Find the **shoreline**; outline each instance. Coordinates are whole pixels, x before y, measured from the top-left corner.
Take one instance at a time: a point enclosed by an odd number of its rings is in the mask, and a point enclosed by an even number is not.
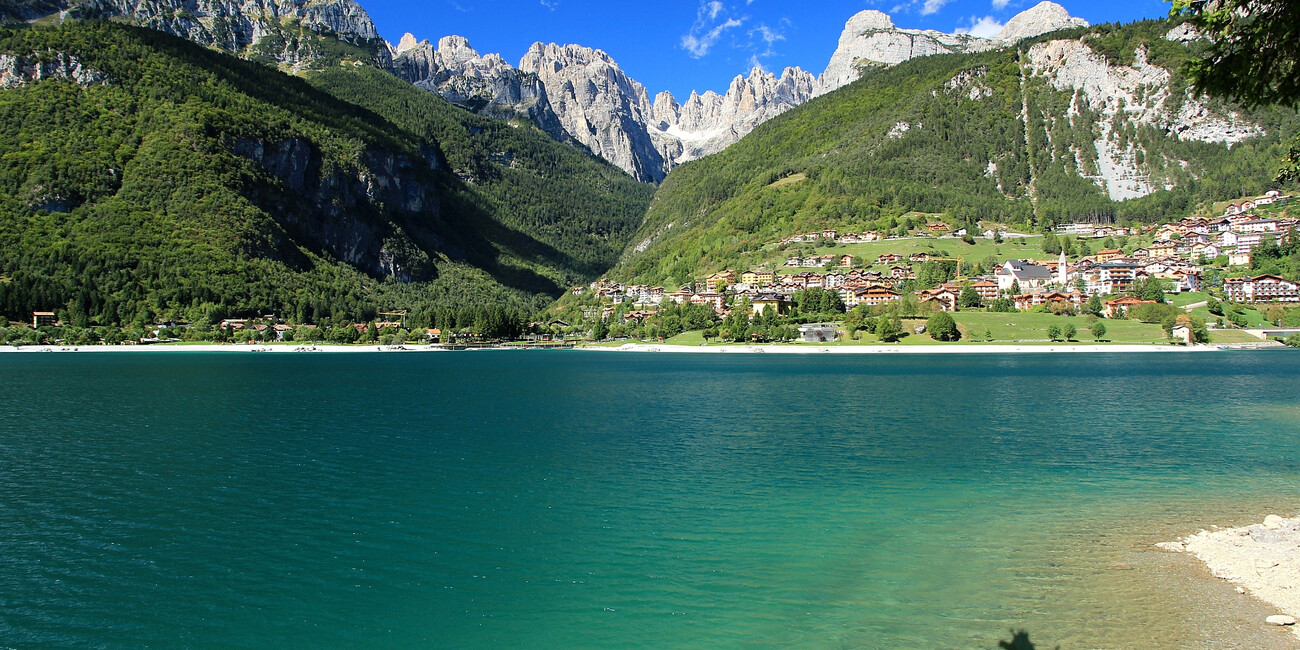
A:
[[[1190,346],[1134,344],[1068,345],[1035,345],[1013,344],[964,345],[949,346],[938,344],[913,345],[847,346],[787,345],[686,346],[658,344],[630,343],[619,347],[599,346],[582,346],[574,349],[589,351],[659,353],[748,354],[768,353],[783,354],[955,354],[1070,353],[1162,353],[1212,352],[1221,351],[1216,345],[1196,345]]]
[[[442,352],[448,350],[426,346],[406,345],[400,346],[356,345],[300,345],[284,344],[262,345],[210,344],[152,344],[148,345],[48,345],[0,346],[0,354],[11,353],[171,353],[198,352],[247,353],[297,353],[301,354],[320,353],[378,353],[401,352]]]
[[[1300,637],[1300,628],[1295,624],[1300,615],[1300,590],[1295,589],[1295,577],[1300,574],[1300,517],[1287,519],[1276,515],[1269,515],[1260,523],[1231,528],[1204,529],[1175,541],[1156,543],[1156,547],[1166,551],[1191,555],[1201,562],[1214,577],[1235,584],[1237,593],[1257,600],[1271,607],[1277,612],[1259,621],[1259,626],[1285,626],[1295,637]]]
[[[945,345],[941,344],[832,346],[808,344],[717,345],[703,346],[644,343],[629,343],[619,346],[577,345],[570,349],[582,351],[609,352],[701,354],[1024,354],[1134,353],[1190,353],[1223,351],[1227,345],[1090,344],[989,344]],[[455,350],[424,345],[294,345],[290,344],[254,345],[228,344],[154,344],[150,345],[26,345],[19,347],[0,345],[0,353],[181,353],[185,352],[256,353],[352,353],[446,352]],[[492,351],[543,349],[518,346],[472,348]]]

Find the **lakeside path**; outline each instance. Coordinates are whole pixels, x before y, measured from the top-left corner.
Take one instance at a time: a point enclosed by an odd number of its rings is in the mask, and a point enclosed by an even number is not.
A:
[[[583,346],[575,349],[589,351],[672,353],[715,353],[741,354],[758,353],[791,354],[992,354],[1027,353],[1164,353],[1220,351],[1219,347],[1211,345],[1197,345],[1191,346],[1108,344],[1098,345],[1026,345],[1004,344],[974,345],[927,345],[829,346],[789,344],[779,345],[690,346],[659,344],[628,344],[620,346]]]

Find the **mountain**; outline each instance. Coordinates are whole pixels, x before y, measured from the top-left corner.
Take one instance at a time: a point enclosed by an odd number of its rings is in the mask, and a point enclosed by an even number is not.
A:
[[[742,268],[763,257],[758,251],[792,234],[834,228],[842,231],[893,230],[905,219],[937,214],[951,223],[997,222],[1036,229],[1080,218],[1146,223],[1189,211],[1201,201],[1265,192],[1285,145],[1300,129],[1296,111],[1273,109],[1249,111],[1189,93],[1187,80],[1176,70],[1190,57],[1186,30],[1167,21],[1148,21],[1120,27],[1107,25],[1024,40],[1015,48],[914,58],[889,67],[866,67],[861,79],[771,119],[721,153],[679,166],[661,185],[637,235],[611,275],[623,280],[676,285],[721,268]]]
[[[505,308],[524,315],[553,299],[571,285],[598,277],[616,258],[643,214],[652,190],[614,168],[533,128],[474,115],[369,66],[335,66],[304,79],[152,30],[110,22],[76,21],[53,27],[0,28],[0,198],[0,314],[20,320],[35,310],[57,309],[77,324],[122,324],[167,317],[202,323],[228,316],[274,313],[302,322],[333,322],[372,317],[378,309],[412,309],[414,323],[429,323],[468,308]]]
[[[913,58],[938,54],[979,52],[1013,45],[1022,40],[1058,30],[1089,26],[1085,20],[1073,17],[1059,4],[1046,0],[1016,15],[991,40],[962,33],[951,34],[930,30],[903,29],[895,27],[890,16],[877,10],[865,10],[852,17],[846,24],[830,62],[818,81],[819,94],[833,91],[859,78],[862,67],[894,65]]]
[[[1044,2],[1012,18],[996,38],[896,28],[887,14],[869,9],[848,20],[836,51],[820,79],[798,67],[784,69],[779,77],[758,67],[734,78],[725,93],[694,92],[682,102],[665,91],[652,100],[643,86],[628,76],[606,52],[580,45],[534,44],[515,67],[498,54],[480,55],[463,36],[446,36],[435,45],[407,33],[395,46],[382,41],[366,11],[353,0],[223,0],[199,3],[176,0],[18,0],[0,10],[0,20],[28,20],[57,13],[61,17],[114,19],[145,26],[290,70],[323,69],[354,61],[384,69],[455,104],[489,117],[531,121],[558,141],[579,144],[642,181],[660,182],[674,166],[724,150],[764,121],[856,79],[862,65],[892,65],[911,58],[941,53],[980,51],[1010,45],[1025,37],[1086,24],[1052,2]]]
[[[643,181],[660,181],[674,165],[719,151],[745,135],[755,125],[812,97],[817,79],[797,68],[787,69],[780,78],[756,68],[748,77],[736,76],[726,93],[693,94],[682,104],[666,91],[651,101],[645,88],[626,74],[606,52],[582,46],[535,43],[514,68],[496,54],[479,55],[462,36],[443,37],[436,46],[407,34],[390,50],[396,75],[465,108],[490,116],[512,118],[527,117],[558,139],[574,141]]]
[[[67,18],[121,20],[181,37],[208,46],[298,68],[313,64],[334,63],[341,57],[352,57],[383,67],[389,65],[388,51],[367,12],[353,0],[207,0],[200,2],[177,0],[18,0],[0,11],[0,21],[29,20],[56,13]]]
[[[896,28],[887,14],[871,9],[849,19],[831,61],[820,78],[797,67],[786,68],[779,77],[758,67],[734,78],[725,93],[694,92],[682,102],[665,90],[651,101],[645,88],[627,75],[606,52],[578,45],[534,44],[514,68],[496,54],[478,55],[463,37],[444,37],[436,47],[407,33],[390,51],[397,75],[464,107],[492,116],[527,116],[558,139],[572,139],[641,180],[659,182],[674,166],[724,150],[762,123],[820,94],[825,94],[857,79],[862,65],[893,65],[915,57],[944,53],[982,51],[1006,46],[1045,32],[1086,25],[1053,2],[1043,2],[1011,19],[996,38]]]

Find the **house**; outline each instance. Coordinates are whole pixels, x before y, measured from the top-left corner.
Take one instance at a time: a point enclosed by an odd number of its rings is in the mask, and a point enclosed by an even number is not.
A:
[[[1237,302],[1300,302],[1300,287],[1296,283],[1275,275],[1267,274],[1248,278],[1229,278],[1224,281],[1224,292],[1230,300]]]
[[[440,328],[427,328],[425,331],[425,337],[428,342],[437,342],[441,340],[442,332]]]
[[[1269,241],[1273,241],[1275,236],[1273,234],[1261,233],[1238,233],[1236,236],[1236,245],[1238,253],[1251,253],[1255,247],[1259,247],[1267,237]]]
[[[1178,244],[1173,241],[1166,240],[1153,243],[1149,248],[1149,256],[1153,258],[1160,259],[1171,258],[1177,255]]]
[[[930,232],[936,234],[940,234],[949,232],[949,226],[941,222],[936,222],[927,224],[926,229]]]
[[[841,267],[852,267],[854,263],[855,259],[853,255],[849,254],[840,255],[839,257],[838,265]]]
[[[843,285],[847,279],[845,273],[835,272],[831,272],[824,275],[823,287],[829,289],[838,287]]]
[[[837,336],[836,330],[834,325],[829,323],[813,323],[800,326],[798,329],[802,342],[815,343],[823,343],[836,340]]]
[[[1104,249],[1097,252],[1095,256],[1097,262],[1103,263],[1123,257],[1123,251],[1119,249]]]
[[[970,285],[980,297],[982,301],[989,301],[994,300],[998,297],[999,289],[997,283],[987,280],[980,280]]]
[[[882,285],[870,285],[870,286],[858,289],[854,291],[855,305],[879,306],[887,304],[901,299],[901,294],[893,289]]]
[[[1237,232],[1248,233],[1278,232],[1278,221],[1270,219],[1255,219],[1249,221],[1239,222],[1234,228]]]
[[[707,292],[712,293],[716,293],[719,285],[728,285],[735,284],[736,280],[736,272],[729,270],[718,273],[714,273],[706,278],[706,284]]]
[[[665,299],[671,300],[673,302],[680,305],[690,301],[692,292],[684,288],[677,291],[672,292],[665,295]]]
[[[889,276],[896,279],[907,279],[912,277],[911,268],[906,266],[892,266],[889,271]]]
[[[1131,296],[1124,296],[1120,298],[1104,301],[1102,313],[1106,318],[1113,318],[1120,314],[1126,313],[1133,307],[1144,304],[1155,304],[1155,301],[1149,300],[1144,300]]]
[[[1049,305],[1057,303],[1077,306],[1083,303],[1086,299],[1084,295],[1075,288],[1068,291],[1035,291],[1025,294],[1016,295],[1012,298],[1016,308],[1020,310],[1026,310],[1039,305]]]
[[[758,316],[772,310],[777,314],[781,314],[785,312],[790,304],[786,296],[778,293],[763,293],[755,296],[751,302],[751,315]]]
[[[700,305],[708,305],[716,310],[725,308],[725,298],[722,294],[714,292],[696,293],[690,297],[690,303]]]
[[[922,252],[911,254],[909,258],[911,262],[926,262],[930,261],[931,257],[930,253]]]
[[[1009,260],[995,273],[999,291],[1009,291],[1018,283],[1022,291],[1027,289],[1040,287],[1052,281],[1051,273],[1047,268],[1022,261]]]
[[[883,254],[879,256],[876,261],[876,265],[888,265],[903,261],[902,255],[892,254]]]
[[[1084,271],[1082,275],[1087,293],[1101,295],[1111,295],[1126,292],[1137,278],[1140,270],[1137,264],[1118,262],[1112,261],[1094,266]]]
[[[1090,236],[1095,232],[1096,226],[1092,224],[1082,223],[1072,223],[1070,224],[1062,224],[1057,227],[1057,233],[1067,235],[1081,235]]]
[[[576,286],[571,289],[571,293],[574,295],[582,295],[586,288],[582,286]]]
[[[1179,324],[1174,326],[1171,331],[1171,337],[1174,341],[1189,345],[1192,343],[1192,329],[1188,326]]]
[[[1140,259],[1144,259],[1150,257],[1150,250],[1147,248],[1137,248],[1131,253],[1131,257]]]
[[[957,310],[959,294],[950,288],[942,287],[936,289],[922,290],[914,292],[921,304],[932,303],[937,305],[940,311],[948,312],[952,312]]]
[[[44,326],[57,326],[58,322],[54,312],[42,311],[32,313],[32,328],[38,328]]]
[[[1241,266],[1243,267],[1250,266],[1252,259],[1250,252],[1232,252],[1228,254],[1228,266]]]
[[[246,327],[248,320],[246,319],[223,319],[219,324],[220,329],[238,331],[242,330]]]

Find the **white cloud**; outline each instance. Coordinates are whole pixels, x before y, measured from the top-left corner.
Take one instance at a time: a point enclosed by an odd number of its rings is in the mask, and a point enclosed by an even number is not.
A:
[[[938,11],[951,0],[925,0],[921,10],[921,15],[930,15],[938,12]]]
[[[996,10],[1001,10],[1006,8],[1010,4],[1010,0],[992,0],[992,7]]]
[[[991,38],[995,36],[1000,32],[1004,25],[991,16],[986,16],[982,18],[971,17],[969,26],[964,27],[960,26],[955,29],[955,33],[962,34],[968,34],[982,38]]]
[[[689,33],[681,37],[681,45],[693,58],[700,58],[708,54],[711,49],[722,36],[726,32],[742,25],[746,18],[735,18],[726,16],[728,12],[725,5],[718,0],[705,1],[701,0],[694,22]]]
[[[540,0],[540,4],[551,11],[555,11],[558,7],[560,3],[559,0]]]
[[[752,53],[749,59],[749,68],[752,69],[757,67],[766,71],[766,67],[762,64],[761,59],[777,55],[773,45],[780,41],[784,41],[786,37],[765,24],[760,24],[746,33],[749,38],[748,47]]]

